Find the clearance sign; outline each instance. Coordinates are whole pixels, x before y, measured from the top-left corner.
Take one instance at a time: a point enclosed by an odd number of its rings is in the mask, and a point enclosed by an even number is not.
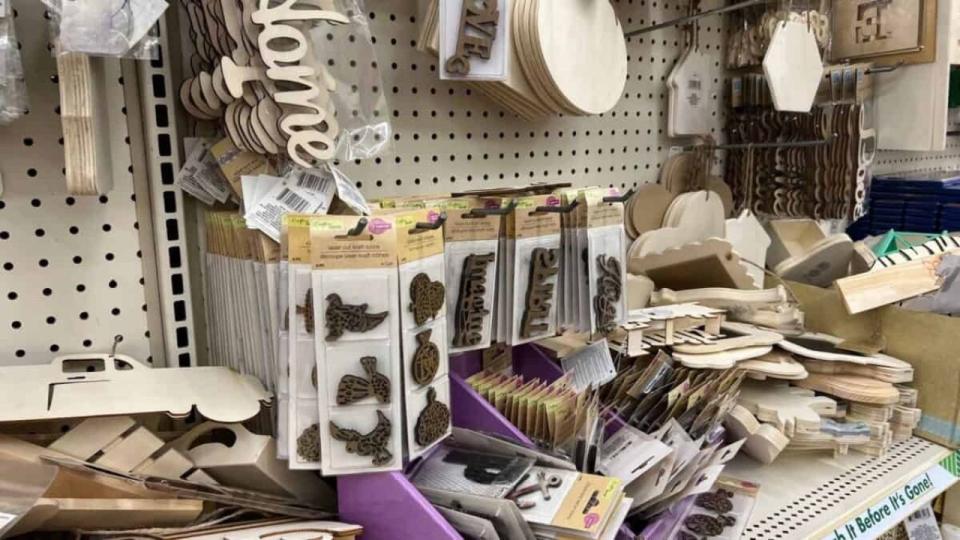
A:
[[[960,451],[957,451],[912,480],[901,486],[886,497],[829,534],[822,540],[867,540],[875,538],[902,521],[928,503],[938,494],[944,491],[957,481],[960,476]]]

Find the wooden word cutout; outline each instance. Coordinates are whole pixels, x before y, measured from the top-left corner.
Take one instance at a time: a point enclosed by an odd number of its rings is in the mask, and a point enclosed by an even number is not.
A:
[[[424,273],[418,273],[411,282],[410,289],[410,294],[411,300],[410,309],[413,313],[416,325],[420,326],[427,322],[428,319],[435,318],[438,313],[443,306],[445,301],[445,288],[443,284],[438,281],[431,281],[428,275]]]
[[[391,383],[388,377],[377,371],[377,360],[374,356],[362,357],[360,361],[368,378],[364,378],[349,374],[342,377],[338,385],[337,404],[342,406],[357,402],[371,396],[375,397],[382,403],[390,403]]]
[[[491,312],[485,308],[484,300],[487,266],[494,261],[495,254],[489,253],[482,255],[470,255],[465,259],[463,272],[461,276],[459,296],[455,316],[455,334],[453,340],[454,346],[458,347],[473,346],[479,344],[482,339],[483,318]]]
[[[313,291],[312,288],[307,290],[305,295],[304,304],[296,306],[296,313],[303,316],[305,319],[305,326],[308,333],[313,334],[315,331],[314,308],[313,299]],[[289,311],[287,314],[287,327],[289,330]]]
[[[622,294],[622,273],[620,262],[614,257],[608,257],[600,254],[597,259],[597,266],[600,274],[597,280],[597,294],[594,298],[594,310],[597,331],[607,333],[611,331],[616,327],[617,313],[617,305],[620,301]]]
[[[308,462],[320,462],[320,443],[319,428],[318,424],[314,424],[305,429],[297,439],[297,453],[299,457]]]
[[[444,404],[436,400],[436,390],[431,387],[428,391],[427,398],[428,403],[419,416],[415,428],[415,439],[418,445],[423,446],[428,446],[444,435],[447,431],[450,425],[451,415],[449,408]]]
[[[392,425],[390,421],[381,411],[377,411],[378,422],[375,428],[367,434],[361,434],[355,430],[345,429],[330,421],[331,436],[336,440],[346,443],[346,452],[365,457],[372,457],[373,466],[380,466],[390,463],[393,458],[392,453],[387,449],[392,429]]]
[[[527,338],[546,333],[549,329],[549,323],[539,321],[548,317],[551,308],[555,285],[546,281],[558,273],[559,258],[557,249],[537,248],[532,251],[532,262],[529,281],[526,295],[525,310],[522,317],[520,337]]]
[[[368,304],[353,305],[343,304],[339,295],[334,293],[327,296],[328,305],[325,317],[328,331],[325,341],[336,341],[347,331],[363,333],[373,329],[383,322],[390,315],[388,311],[371,314],[367,312]]]
[[[496,36],[499,17],[498,0],[463,0],[463,4],[458,41],[455,53],[446,62],[446,69],[448,73],[464,76],[468,75],[470,71],[470,56],[475,56],[490,60],[493,42]]]
[[[307,168],[313,165],[312,161],[322,161],[332,159],[335,153],[335,139],[338,129],[333,117],[328,95],[334,82],[324,74],[318,74],[314,67],[300,64],[308,56],[309,47],[308,38],[296,24],[280,24],[285,21],[324,20],[331,23],[347,23],[350,19],[334,11],[309,9],[292,9],[299,0],[287,0],[273,7],[269,7],[269,0],[260,0],[259,9],[252,14],[252,21],[264,27],[258,37],[258,44],[269,78],[293,89],[275,93],[274,98],[277,103],[307,109],[311,112],[287,114],[280,122],[280,128],[288,135],[287,152],[296,163]],[[270,48],[278,41],[288,42],[292,40],[296,43],[295,47],[287,49]],[[322,78],[323,88],[319,87]]]
[[[416,335],[416,339],[418,343],[418,347],[415,352],[412,367],[413,381],[420,385],[425,385],[430,383],[435,377],[439,367],[439,348],[430,339],[433,330],[428,329]]]

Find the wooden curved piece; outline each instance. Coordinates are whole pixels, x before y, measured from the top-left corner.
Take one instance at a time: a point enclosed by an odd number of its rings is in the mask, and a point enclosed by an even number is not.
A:
[[[809,375],[806,379],[795,382],[798,386],[819,392],[827,393],[846,400],[863,403],[886,405],[898,403],[900,394],[896,387],[889,383],[855,375],[827,375],[815,373]]]
[[[776,344],[783,340],[783,336],[775,332],[771,332],[752,325],[730,322],[725,322],[720,326],[724,336],[707,343],[687,343],[675,345],[673,350],[676,352],[697,355],[707,354],[761,346],[768,346]]]
[[[690,354],[674,352],[672,356],[686,367],[693,369],[730,369],[737,365],[738,362],[762,356],[772,351],[772,346],[756,346],[705,354]]]
[[[808,371],[805,365],[795,360],[790,354],[783,351],[774,350],[765,355],[738,363],[737,368],[747,372],[748,377],[761,380],[768,378],[787,380],[794,380],[805,379],[808,375]]]
[[[831,417],[837,414],[836,401],[828,397],[816,396],[813,391],[784,384],[772,384],[768,382],[744,381],[740,388],[741,394],[738,402],[756,416],[758,420],[771,423],[787,436],[792,438],[796,432],[819,432],[821,424],[821,417]]]
[[[723,425],[735,439],[747,439],[742,448],[746,454],[765,464],[771,464],[790,443],[790,439],[773,426],[769,424],[761,424],[751,412],[743,406],[737,405],[730,412],[724,420]]]

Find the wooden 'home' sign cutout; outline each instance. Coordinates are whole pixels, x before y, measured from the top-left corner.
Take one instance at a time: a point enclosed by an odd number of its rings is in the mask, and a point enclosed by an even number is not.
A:
[[[273,97],[277,103],[298,109],[298,112],[286,114],[280,121],[280,128],[287,136],[287,152],[293,161],[306,168],[313,166],[313,162],[332,159],[335,152],[335,144],[338,128],[329,94],[335,88],[333,79],[327,75],[321,65],[319,73],[310,50],[310,40],[294,21],[322,20],[332,23],[349,23],[348,17],[334,11],[313,9],[293,9],[294,5],[303,0],[287,0],[270,8],[268,0],[260,0],[259,9],[252,14],[252,22],[264,26],[257,39],[262,59],[267,68],[266,75],[272,80],[291,89],[277,92]],[[295,41],[295,47],[284,49],[277,48],[277,43]]]

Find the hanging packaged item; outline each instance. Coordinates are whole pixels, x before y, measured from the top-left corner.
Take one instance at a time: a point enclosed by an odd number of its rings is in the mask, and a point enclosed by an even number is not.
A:
[[[586,234],[585,251],[586,280],[585,284],[590,312],[590,333],[608,333],[626,320],[626,270],[623,262],[626,249],[626,241],[623,223],[623,205],[619,191],[614,188],[596,188],[582,191],[579,196],[584,229]]]
[[[392,216],[372,217],[324,216],[312,219],[310,231],[310,248],[313,267],[312,278],[314,331],[322,472],[330,476],[402,469],[403,459],[401,373],[399,291],[396,220]]]
[[[320,423],[318,407],[318,376],[314,342],[318,333],[314,312],[314,291],[312,286],[311,245],[310,229],[312,221],[320,218],[313,216],[287,215],[285,219],[287,233],[286,242],[288,262],[287,295],[288,310],[285,314],[285,324],[288,335],[287,378],[287,454],[290,469],[320,469],[320,434],[324,426]]]
[[[438,202],[439,207],[445,209],[447,216],[444,232],[446,272],[446,299],[449,315],[447,320],[449,351],[453,353],[487,348],[491,342],[497,272],[498,244],[501,228],[501,201],[497,199],[486,199],[465,197]]]
[[[399,276],[400,328],[402,343],[404,393],[407,451],[410,459],[417,458],[449,435],[451,428],[450,393],[448,378],[446,280],[443,234],[442,228],[447,216],[432,209],[424,209],[395,214]]]
[[[86,0],[82,2],[57,0],[42,0],[50,12],[51,26],[57,39],[58,50],[64,52],[75,52],[93,55],[142,59],[155,59],[159,54],[160,37],[155,25],[169,6],[165,0]]]
[[[556,303],[557,283],[560,264],[560,217],[561,213],[560,198],[553,194],[516,198],[516,209],[506,216],[501,262],[503,287],[498,290],[498,306],[503,308],[498,323],[498,340],[513,346],[555,335],[557,318]]]
[[[11,1],[0,2],[0,125],[7,125],[26,113],[28,107],[27,94],[21,58],[20,48],[15,31],[15,19],[12,14],[13,9]],[[2,185],[0,185],[0,194],[2,194]]]
[[[583,188],[567,188],[558,192],[563,207],[575,206],[569,212],[561,213],[561,259],[557,307],[558,313],[558,326],[560,330],[572,330],[576,332],[586,332],[589,328],[589,305],[581,286],[585,281],[583,275],[582,248],[585,232],[582,227],[583,211],[579,204],[579,195]]]

